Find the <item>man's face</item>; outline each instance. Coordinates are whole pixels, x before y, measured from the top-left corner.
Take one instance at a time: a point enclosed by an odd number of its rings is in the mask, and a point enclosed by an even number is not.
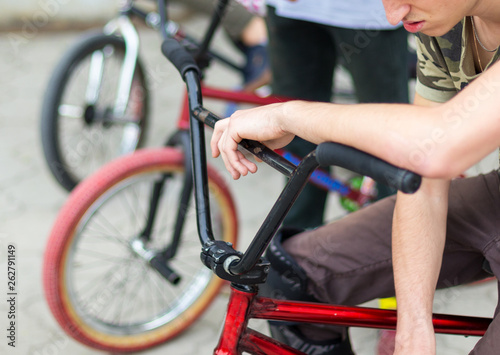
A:
[[[469,0],[382,0],[385,8],[387,18],[390,23],[395,25],[402,21],[406,30],[413,33],[420,32],[432,36],[440,36],[445,34],[465,16],[468,14],[468,7]]]

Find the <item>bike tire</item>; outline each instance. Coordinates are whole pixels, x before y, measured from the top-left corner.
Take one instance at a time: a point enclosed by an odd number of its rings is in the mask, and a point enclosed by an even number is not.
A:
[[[41,115],[41,139],[45,159],[52,174],[63,188],[70,191],[82,180],[103,165],[120,155],[129,153],[142,146],[145,139],[148,117],[148,104],[149,98],[145,73],[139,58],[136,63],[132,82],[124,117],[117,117],[114,113],[116,96],[125,50],[125,43],[123,39],[114,35],[106,35],[102,33],[92,33],[85,36],[70,48],[56,66],[49,81],[43,100]],[[90,68],[94,68],[94,75],[90,75]]]
[[[179,253],[172,261],[171,265],[183,279],[176,285],[170,283],[144,261],[131,251],[130,240],[138,233],[135,219],[144,216],[144,206],[148,199],[144,197],[157,177],[169,174],[167,189],[162,195],[162,211],[159,225],[155,226],[152,245],[162,246],[158,236],[172,230],[162,223],[169,224],[168,212],[175,213],[178,209],[175,182],[184,179],[184,157],[180,150],[173,148],[143,149],[110,163],[77,186],[61,210],[53,226],[44,255],[43,280],[46,299],[53,315],[65,332],[81,343],[96,349],[118,353],[144,350],[160,344],[178,335],[192,324],[212,302],[225,282],[216,276],[200,262],[201,246],[196,229],[196,211],[190,212],[183,231]],[[209,166],[208,173],[213,227],[215,237],[236,245],[238,224],[235,206],[224,180]],[[167,199],[173,196],[174,203]]]

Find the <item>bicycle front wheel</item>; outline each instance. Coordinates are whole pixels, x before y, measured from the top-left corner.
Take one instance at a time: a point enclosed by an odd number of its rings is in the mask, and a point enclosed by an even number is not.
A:
[[[193,201],[187,206],[179,206],[179,197],[185,177],[182,154],[176,148],[142,150],[114,161],[81,183],[72,193],[56,219],[45,253],[43,274],[46,299],[55,318],[68,334],[82,343],[97,349],[113,352],[127,352],[143,350],[167,341],[184,330],[196,320],[211,303],[224,281],[215,276],[200,261],[201,246],[196,229],[196,214]],[[150,238],[144,245],[149,251],[164,250],[171,246],[174,220],[178,210],[188,208],[181,238],[175,256],[167,262],[180,278],[180,282],[172,283],[163,278],[134,246],[140,238],[148,219],[152,193],[157,183],[165,180],[159,200],[157,214]],[[208,175],[213,228],[215,237],[235,244],[237,236],[237,220],[235,208],[227,187],[215,170],[209,168]]]
[[[122,71],[125,66],[125,41],[117,36],[99,33],[87,36],[73,46],[66,54],[55,68],[46,90],[44,97],[41,115],[41,133],[44,154],[51,172],[60,184],[69,191],[84,178],[112,159],[135,150],[143,143],[146,127],[148,108],[148,94],[146,80],[141,62],[137,60],[130,80],[121,81]]]

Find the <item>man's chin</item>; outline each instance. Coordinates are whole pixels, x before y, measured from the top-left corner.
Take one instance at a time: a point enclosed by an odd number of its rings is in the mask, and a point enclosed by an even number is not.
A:
[[[431,37],[439,37],[444,35],[450,31],[456,24],[452,25],[453,26],[447,25],[431,25],[427,22],[425,22],[425,24],[417,31]]]

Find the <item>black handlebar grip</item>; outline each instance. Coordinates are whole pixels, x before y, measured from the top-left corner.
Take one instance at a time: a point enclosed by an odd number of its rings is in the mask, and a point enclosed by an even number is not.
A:
[[[372,178],[377,181],[397,189],[405,193],[414,193],[420,187],[421,179],[419,175],[405,169],[399,168],[391,164],[369,154],[351,147],[336,143],[331,142],[327,142],[319,145],[316,150],[316,159],[321,166],[335,165]]]
[[[183,79],[187,71],[191,69],[195,70],[200,74],[199,68],[194,59],[192,55],[184,48],[181,45],[178,41],[172,38],[170,38],[165,40],[162,44],[161,48],[162,52],[177,69],[180,73]]]

